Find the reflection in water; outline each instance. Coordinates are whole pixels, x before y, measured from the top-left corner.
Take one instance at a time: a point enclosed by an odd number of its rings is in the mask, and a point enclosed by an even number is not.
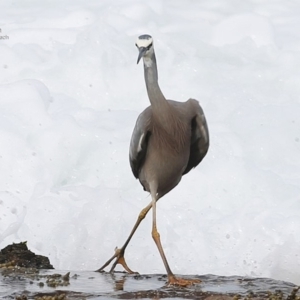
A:
[[[114,289],[116,291],[123,291],[124,289],[124,284],[126,279],[126,275],[121,275],[121,277],[115,275],[117,274],[114,273],[110,273],[112,274],[109,274],[114,281],[115,284]]]

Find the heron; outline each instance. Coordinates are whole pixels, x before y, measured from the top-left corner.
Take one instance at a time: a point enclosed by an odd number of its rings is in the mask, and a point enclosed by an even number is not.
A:
[[[195,279],[185,279],[175,276],[169,265],[162,246],[156,220],[156,202],[175,187],[181,180],[182,176],[186,174],[203,160],[209,148],[209,134],[206,119],[202,108],[197,100],[191,98],[185,102],[180,102],[166,99],[159,86],[156,58],[153,45],[153,39],[149,34],[139,35],[136,43],[139,53],[137,63],[143,58],[145,80],[147,92],[151,105],[146,108],[139,116],[133,131],[130,144],[129,155],[130,164],[133,174],[140,182],[145,191],[149,192],[151,196],[151,202],[141,211],[129,236],[121,248],[116,248],[113,256],[97,271],[101,272],[115,259],[109,272],[113,272],[117,264],[121,264],[128,273],[134,273],[128,266],[124,257],[125,250],[136,230],[152,207],[152,236],[162,259],[167,273],[169,285],[186,286],[199,282]]]

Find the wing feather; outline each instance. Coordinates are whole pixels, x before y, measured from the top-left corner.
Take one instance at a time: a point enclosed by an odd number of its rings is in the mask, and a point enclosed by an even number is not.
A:
[[[203,111],[201,107],[197,101],[196,111],[196,115],[192,118],[191,123],[191,134],[190,155],[189,160],[186,168],[183,175],[189,172],[193,168],[197,166],[202,160],[205,156],[208,150],[209,146],[209,135],[208,128],[205,116]]]
[[[144,162],[146,156],[148,143],[149,138],[151,133],[150,130],[150,125],[151,121],[152,113],[151,107],[148,107],[140,114],[136,122],[131,139],[130,146],[129,156],[130,164],[132,171],[135,177],[138,178],[140,170]]]

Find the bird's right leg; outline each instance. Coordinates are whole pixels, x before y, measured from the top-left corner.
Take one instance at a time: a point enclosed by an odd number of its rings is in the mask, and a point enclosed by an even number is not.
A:
[[[125,250],[136,230],[151,208],[152,206],[152,200],[140,213],[134,226],[129,236],[124,244],[121,248],[117,248],[115,249],[115,253],[102,267],[97,270],[97,272],[102,272],[106,266],[107,266],[115,259],[116,259],[112,266],[109,272],[113,272],[117,264],[121,264],[128,273],[134,273],[127,265],[124,256]]]
[[[171,270],[166,257],[161,243],[160,236],[160,235],[157,229],[156,216],[156,205],[157,199],[156,190],[156,186],[154,185],[151,190],[151,185],[150,187],[152,199],[152,209],[153,215],[152,232],[152,236],[155,242],[160,254],[166,269],[168,277],[168,280],[167,285],[171,285],[183,287],[188,287],[186,286],[192,285],[196,283],[200,283],[202,281],[195,279],[189,279],[189,280],[181,278],[175,276]]]

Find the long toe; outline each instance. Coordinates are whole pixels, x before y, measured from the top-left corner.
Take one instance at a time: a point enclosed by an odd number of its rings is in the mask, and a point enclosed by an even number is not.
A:
[[[125,260],[124,255],[122,255],[118,257],[116,263],[115,263],[110,271],[111,272],[112,272],[117,264],[118,264],[122,265],[125,270],[130,274],[138,274],[138,272],[135,272],[130,269],[127,264]]]

